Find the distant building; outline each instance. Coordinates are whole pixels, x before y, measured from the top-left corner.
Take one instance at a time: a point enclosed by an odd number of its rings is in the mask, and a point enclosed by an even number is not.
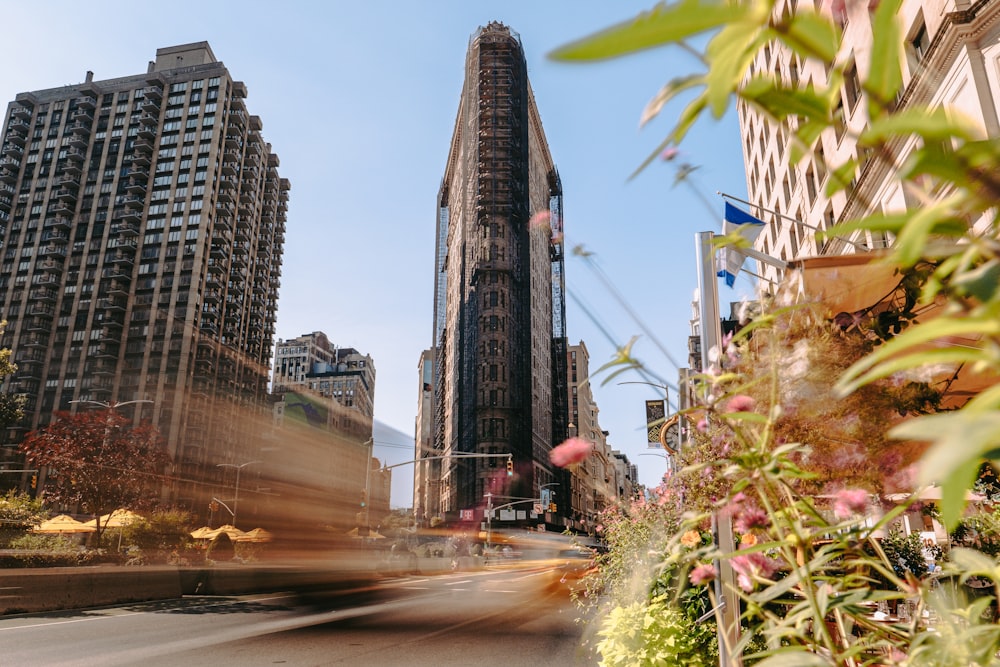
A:
[[[439,487],[441,474],[442,461],[436,458],[441,450],[435,449],[434,432],[433,392],[434,370],[434,350],[424,350],[418,365],[418,398],[415,422],[415,443],[414,496],[413,501],[414,517],[419,524],[428,525],[436,517],[441,518]]]
[[[278,174],[279,159],[262,136],[262,120],[248,112],[246,84],[234,79],[206,42],[160,48],[144,73],[97,81],[89,71],[82,83],[21,93],[7,106],[0,145],[0,239],[5,257],[0,265],[0,309],[8,323],[0,345],[11,349],[19,370],[2,389],[27,396],[25,422],[1,435],[0,462],[11,461],[25,432],[49,424],[55,411],[143,401],[119,408],[154,423],[166,439],[173,466],[162,493],[169,501],[204,514],[212,496],[222,495],[233,486],[236,465],[255,458],[259,447],[252,419],[268,413],[267,393],[290,183]],[[254,469],[244,471],[244,489],[252,488]],[[17,482],[6,474],[0,483]]]
[[[570,425],[570,434],[589,442],[592,447],[592,454],[568,474],[570,507],[565,513],[571,527],[585,531],[592,531],[597,523],[597,515],[608,506],[615,504],[619,496],[613,474],[615,464],[607,440],[608,432],[601,428],[598,419],[599,409],[592,395],[589,373],[589,353],[585,344],[582,340],[578,345],[568,346],[569,359],[568,390],[570,397],[570,413],[573,419]]]
[[[458,453],[502,455],[494,458],[444,460],[438,484],[439,510],[450,517],[481,516],[487,493],[533,498],[560,473],[549,463],[549,450],[564,439],[567,430],[565,320],[562,236],[562,191],[530,87],[523,49],[518,35],[503,24],[491,23],[473,34],[466,58],[464,83],[450,151],[438,198],[434,318],[433,451],[443,456]],[[513,459],[513,475],[507,476],[504,454]]]

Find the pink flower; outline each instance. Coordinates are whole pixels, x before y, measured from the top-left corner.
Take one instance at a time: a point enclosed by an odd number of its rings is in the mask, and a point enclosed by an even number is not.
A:
[[[702,417],[697,423],[696,428],[699,432],[703,432],[707,431],[708,427],[708,423],[706,419]]]
[[[727,401],[724,411],[729,413],[738,412],[749,412],[753,410],[755,405],[755,400],[749,396],[740,394],[732,397]]]
[[[551,450],[550,455],[550,459],[553,465],[563,468],[582,462],[589,456],[592,450],[592,446],[590,442],[578,437],[572,437]]]
[[[748,507],[738,512],[734,522],[734,527],[737,532],[742,533],[748,533],[756,529],[764,529],[768,527],[770,523],[767,513],[762,509],[758,507]]]
[[[867,507],[868,501],[868,492],[862,489],[842,489],[836,493],[834,504],[834,514],[839,519],[846,519],[855,514],[863,513]]]
[[[544,210],[536,213],[529,219],[529,229],[550,228],[551,212]]]
[[[706,584],[716,578],[717,572],[714,566],[710,564],[701,564],[697,566],[690,572],[689,577],[691,584],[697,586]]]
[[[759,553],[752,553],[733,557],[730,562],[733,569],[738,574],[737,583],[746,592],[752,591],[755,578],[769,578],[777,568],[777,562]]]
[[[679,154],[679,150],[675,147],[668,147],[661,153],[660,158],[664,161],[671,161],[675,159]]]

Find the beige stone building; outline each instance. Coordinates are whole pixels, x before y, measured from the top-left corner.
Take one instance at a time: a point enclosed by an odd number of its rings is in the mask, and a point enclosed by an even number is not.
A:
[[[749,194],[753,213],[768,223],[756,242],[757,250],[785,260],[816,256],[864,253],[891,245],[892,237],[863,230],[816,245],[813,228],[827,229],[839,221],[875,211],[898,212],[920,205],[917,195],[902,188],[894,168],[903,163],[913,147],[912,141],[894,146],[895,165],[859,150],[855,138],[868,122],[867,108],[860,81],[866,77],[871,60],[872,20],[868,2],[820,0],[782,0],[775,9],[777,16],[794,11],[815,9],[828,15],[835,11],[845,34],[838,59],[847,65],[848,74],[841,87],[838,113],[842,121],[819,137],[815,155],[796,165],[790,161],[789,137],[796,128],[794,119],[785,124],[773,123],[743,104],[738,107]],[[896,102],[900,109],[912,105],[941,107],[970,119],[979,129],[983,138],[1000,136],[1000,2],[989,0],[903,0],[899,14],[904,37],[903,88]],[[803,61],[780,48],[764,48],[752,64],[754,73],[770,72],[789,84],[827,86],[827,73],[819,62]],[[828,198],[824,192],[832,169],[853,159],[858,162],[851,187]],[[771,281],[779,279],[780,270],[761,263],[758,270]]]

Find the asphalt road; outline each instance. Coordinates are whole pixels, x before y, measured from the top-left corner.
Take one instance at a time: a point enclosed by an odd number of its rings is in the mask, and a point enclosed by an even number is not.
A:
[[[79,666],[139,665],[143,667],[219,665],[323,665],[435,667],[498,665],[508,667],[544,665],[553,667],[594,664],[581,647],[586,630],[556,571],[523,569],[449,574],[433,577],[403,577],[383,581],[373,589],[352,595],[305,600],[285,594],[226,597],[205,596],[80,611],[0,617],[0,666]]]

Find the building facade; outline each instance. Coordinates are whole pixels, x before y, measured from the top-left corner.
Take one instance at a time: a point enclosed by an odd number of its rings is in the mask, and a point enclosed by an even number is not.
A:
[[[0,267],[0,305],[8,324],[0,344],[11,349],[19,369],[3,389],[28,396],[24,423],[7,431],[0,456],[10,458],[24,433],[50,423],[55,411],[140,401],[120,408],[153,422],[165,438],[173,464],[163,495],[182,506],[204,506],[205,497],[219,493],[213,485],[230,486],[235,467],[254,455],[244,416],[268,413],[267,391],[290,183],[278,175],[279,159],[262,137],[262,119],[247,112],[247,87],[231,75],[205,42],[160,48],[144,73],[96,82],[90,72],[81,84],[22,93],[6,108],[0,163],[0,218],[4,259]]]
[[[549,450],[564,438],[568,421],[565,402],[565,319],[562,242],[562,192],[528,80],[524,51],[518,35],[502,24],[492,22],[472,35],[466,59],[465,78],[447,164],[438,199],[434,317],[433,448],[435,455],[448,457],[455,453],[489,455],[495,458],[448,458],[443,461],[438,485],[441,513],[454,513],[484,506],[486,493],[537,498],[538,488],[557,477],[549,461]],[[505,471],[505,456],[513,459],[512,475]]]
[[[279,340],[275,349],[275,361],[272,379],[272,389],[277,395],[289,389],[304,389],[318,396],[337,401],[341,406],[355,410],[371,422],[374,418],[374,405],[376,370],[372,358],[352,348],[339,348],[331,343],[323,332],[313,332],[290,340]]]
[[[842,47],[837,59],[847,65],[836,114],[843,120],[824,132],[816,144],[816,154],[797,164],[790,159],[790,137],[797,127],[795,118],[779,124],[769,120],[747,105],[738,105],[749,196],[753,213],[768,223],[754,244],[761,252],[787,260],[826,255],[864,253],[891,245],[891,235],[863,230],[816,245],[814,229],[827,229],[840,221],[876,212],[899,213],[919,206],[915,194],[904,189],[894,171],[914,148],[912,141],[892,146],[893,163],[858,148],[855,137],[868,124],[868,111],[860,81],[867,77],[871,59],[872,15],[866,2],[784,0],[775,5],[776,16],[803,9],[833,14],[843,29]],[[902,90],[895,103],[900,110],[912,105],[944,108],[960,114],[979,126],[983,138],[1000,136],[1000,2],[989,0],[903,0],[899,13],[903,34]],[[753,74],[772,73],[786,84],[828,86],[827,71],[820,62],[802,60],[778,46],[761,50],[752,64]],[[851,186],[829,197],[824,193],[832,170],[853,159],[857,162]],[[780,272],[774,267],[758,263],[760,273],[771,282],[780,279]],[[974,224],[986,225],[983,218]]]

